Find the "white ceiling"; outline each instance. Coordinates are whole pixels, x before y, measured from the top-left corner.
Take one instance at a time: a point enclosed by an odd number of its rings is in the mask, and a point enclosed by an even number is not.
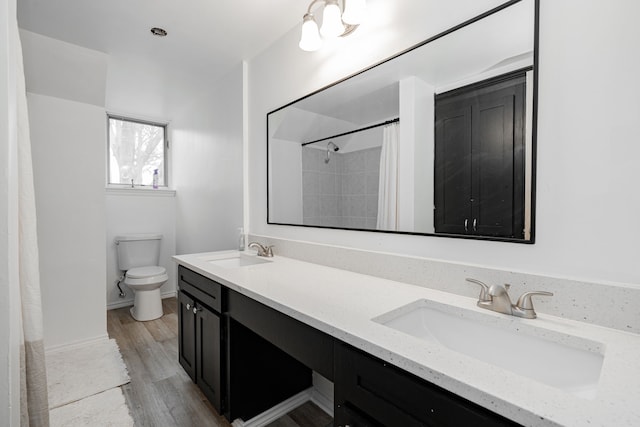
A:
[[[177,103],[182,103],[202,90],[202,86],[216,81],[245,59],[250,59],[300,23],[308,4],[307,0],[125,0],[19,0],[18,5],[18,19],[20,28],[49,37],[109,54],[106,101],[107,108],[145,115],[170,115]],[[152,27],[163,27],[168,33],[168,37],[160,38],[149,34]],[[155,98],[154,105],[145,105],[142,99]],[[156,96],[146,96],[156,91]],[[129,111],[144,109],[148,111]]]

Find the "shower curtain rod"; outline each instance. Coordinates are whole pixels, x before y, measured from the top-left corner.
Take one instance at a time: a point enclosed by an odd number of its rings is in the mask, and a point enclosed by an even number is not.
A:
[[[400,122],[400,118],[394,118],[396,119],[391,119],[384,122],[372,125],[362,128],[343,133],[331,136],[316,140],[300,144],[304,147],[307,145],[316,143],[324,141],[335,138],[340,137],[359,132],[371,129],[389,124]]]

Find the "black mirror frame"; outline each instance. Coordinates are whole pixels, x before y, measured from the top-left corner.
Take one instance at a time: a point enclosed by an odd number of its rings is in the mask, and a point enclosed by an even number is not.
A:
[[[540,0],[534,0],[534,40],[533,63],[533,96],[532,127],[531,131],[532,139],[531,147],[532,152],[531,159],[532,170],[531,175],[531,203],[530,240],[487,236],[437,233],[426,233],[406,231],[397,231],[310,225],[275,222],[269,220],[269,115],[277,112],[298,102],[363,73],[423,46],[507,8],[523,0],[511,0],[444,31],[377,63],[334,82],[274,110],[268,112],[266,116],[267,156],[267,183],[266,187],[267,193],[267,224],[272,225],[292,226],[299,227],[371,232],[446,238],[452,238],[527,244],[534,244],[536,235],[536,199],[537,145],[538,89],[539,67],[539,18]]]

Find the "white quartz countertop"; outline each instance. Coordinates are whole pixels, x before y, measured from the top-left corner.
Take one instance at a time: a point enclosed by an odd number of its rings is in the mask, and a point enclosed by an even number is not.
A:
[[[620,331],[543,314],[532,320],[513,317],[477,308],[475,299],[426,288],[278,256],[271,258],[270,262],[233,268],[216,265],[211,259],[237,256],[237,250],[175,256],[175,262],[345,342],[508,418],[527,426],[640,426],[640,335]],[[489,316],[508,317],[509,321],[579,338],[600,343],[604,358],[596,395],[592,398],[583,398],[398,331],[371,320],[385,313],[422,299],[484,313]]]

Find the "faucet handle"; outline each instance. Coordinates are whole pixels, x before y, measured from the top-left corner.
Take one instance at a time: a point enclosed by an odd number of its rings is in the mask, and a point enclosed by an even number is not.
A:
[[[550,292],[542,291],[533,291],[531,292],[526,292],[521,295],[516,304],[517,307],[521,309],[533,309],[533,306],[531,298],[534,295],[538,295],[553,296],[554,294]]]
[[[265,247],[265,256],[268,257],[272,257],[274,256],[273,251],[274,245],[270,245]]]
[[[479,296],[479,301],[491,301],[492,297],[488,295],[489,287],[489,286],[482,282],[476,279],[470,278],[466,278],[466,281],[477,284],[477,285],[481,286],[481,290]]]
[[[535,295],[553,296],[554,294],[550,292],[541,291],[524,292],[519,298],[516,304],[516,309],[518,309],[525,313],[527,318],[535,318],[536,316],[531,297]]]

